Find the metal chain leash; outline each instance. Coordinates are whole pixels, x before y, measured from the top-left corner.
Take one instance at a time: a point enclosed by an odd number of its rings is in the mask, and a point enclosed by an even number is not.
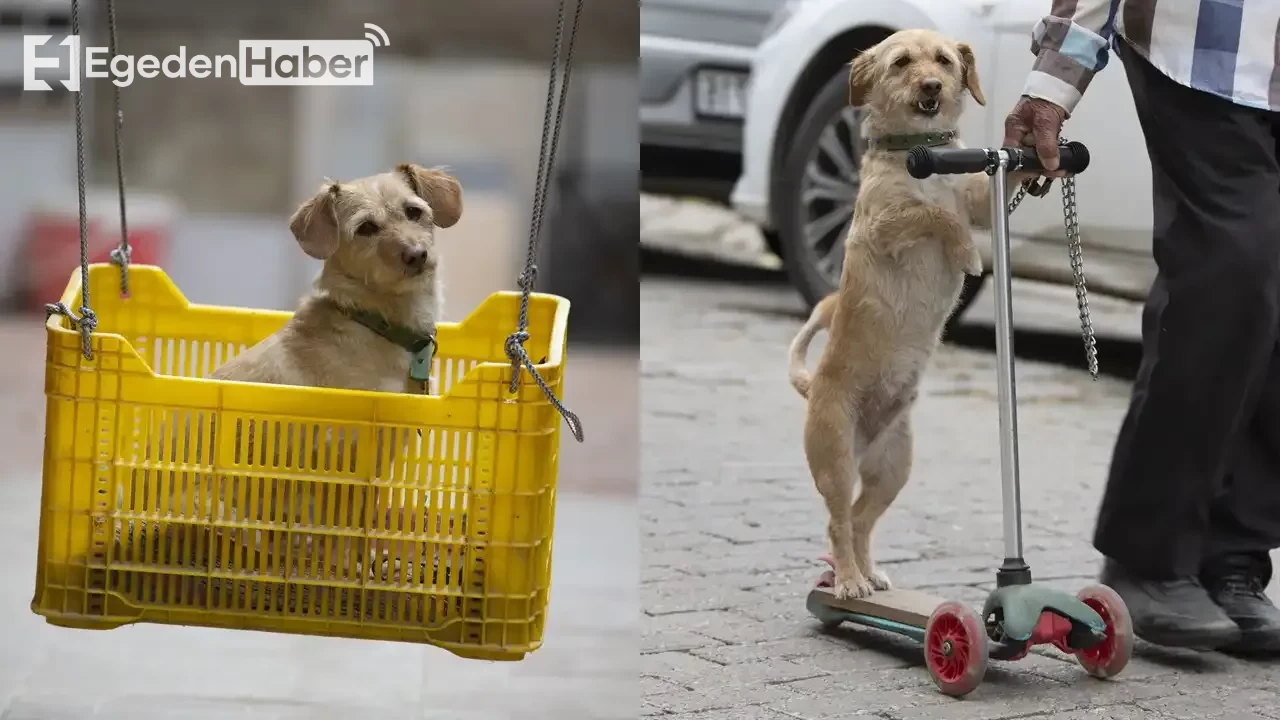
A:
[[[91,336],[97,325],[97,318],[90,306],[90,295],[88,261],[88,240],[83,117],[83,92],[74,92],[76,146],[77,182],[79,210],[79,230],[81,285],[81,304],[78,317],[65,303],[59,302],[45,305],[46,321],[54,314],[65,316],[81,334],[82,352],[86,360],[93,360]],[[71,0],[71,34],[80,36],[79,0]],[[73,73],[81,73],[81,68],[72,68]]]
[[[128,269],[131,258],[131,247],[129,243],[126,208],[125,185],[122,156],[122,146],[123,112],[121,106],[120,86],[113,82],[114,130],[114,142],[115,164],[118,188],[120,220],[120,244],[110,252],[110,260],[120,267],[122,296],[129,296],[129,280]],[[108,40],[109,56],[114,58],[117,53],[116,17],[114,0],[106,0],[108,23]]]
[[[1068,245],[1069,254],[1085,352],[1089,371],[1093,379],[1097,380],[1099,373],[1096,339],[1092,327],[1088,303],[1086,279],[1083,271],[1082,254],[1082,243],[1079,226],[1077,202],[1074,177],[1066,177],[1062,183],[1062,199],[1064,223]]]
[[[1028,193],[1028,188],[1031,181],[1027,181],[1019,185],[1019,186],[1015,194],[1008,204],[1007,211],[1010,215],[1018,208]]]
[[[542,220],[563,118],[572,65],[573,52],[583,4],[583,0],[576,0],[575,10],[566,43],[564,39],[566,0],[560,0],[559,5],[543,122],[540,151],[531,212],[530,230],[525,267],[517,281],[522,293],[517,330],[508,336],[504,349],[511,362],[510,392],[514,393],[518,390],[522,367],[526,370],[549,401],[564,419],[575,439],[581,443],[584,439],[582,426],[579,418],[560,401],[537,370],[524,345],[529,338],[528,327],[528,313],[531,294],[535,285]],[[562,43],[565,47],[565,57],[557,97],[556,90]]]
[[[1096,339],[1092,327],[1088,303],[1088,294],[1082,259],[1082,241],[1079,228],[1078,211],[1074,177],[1070,176],[1062,179],[1062,199],[1064,224],[1081,327],[1081,331],[1088,369],[1092,378],[1097,381],[1099,374]],[[1017,209],[1028,194],[1035,181],[1029,180],[1021,183],[1008,205],[1007,210],[1010,215]],[[1038,197],[1048,193],[1048,183],[1039,187],[1041,191],[1030,193]],[[1061,136],[1058,143],[1063,146],[1068,142]]]

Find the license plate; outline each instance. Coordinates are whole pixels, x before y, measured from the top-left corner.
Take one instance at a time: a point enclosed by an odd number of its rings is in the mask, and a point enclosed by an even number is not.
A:
[[[745,116],[746,95],[749,78],[749,73],[712,69],[697,70],[695,78],[695,86],[694,109],[697,114],[703,116],[728,119],[741,119]]]

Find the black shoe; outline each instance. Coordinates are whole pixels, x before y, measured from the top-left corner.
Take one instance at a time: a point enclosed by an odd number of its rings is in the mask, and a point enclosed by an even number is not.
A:
[[[1227,613],[1215,603],[1198,579],[1153,580],[1137,577],[1111,560],[1106,560],[1099,581],[1112,588],[1124,601],[1130,614],[1135,634],[1141,639],[1157,645],[1209,650],[1236,643],[1240,638],[1240,629]]]
[[[1212,562],[1201,574],[1212,600],[1240,627],[1241,636],[1238,642],[1222,647],[1223,651],[1247,654],[1263,654],[1280,653],[1280,611],[1265,593],[1267,568],[1248,556],[1230,556]]]

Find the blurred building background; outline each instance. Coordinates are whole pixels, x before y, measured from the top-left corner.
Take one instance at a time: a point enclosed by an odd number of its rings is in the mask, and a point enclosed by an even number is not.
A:
[[[444,233],[448,317],[456,320],[493,290],[512,288],[524,256],[557,0],[226,0],[216,3],[163,0],[116,0],[119,53],[143,55],[236,53],[238,39],[362,38],[366,21],[385,29],[391,43],[376,52],[376,83],[369,87],[253,87],[229,78],[140,78],[120,91],[124,113],[122,145],[131,208],[130,221],[145,259],[155,257],[193,302],[290,309],[319,268],[299,252],[285,226],[290,212],[327,177],[346,179],[382,171],[401,161],[450,166],[463,184],[467,204],[460,224]],[[588,0],[584,5],[565,120],[544,232],[540,287],[574,301],[572,342],[636,343],[638,335],[637,277],[638,195],[636,76],[638,13],[637,0]],[[39,307],[74,267],[74,238],[75,166],[70,92],[21,92],[22,33],[64,34],[70,26],[70,0],[0,0],[0,154],[6,171],[0,178],[0,296],[8,307]],[[110,247],[116,220],[111,85],[85,81],[91,202],[97,241]],[[83,44],[107,45],[103,0],[81,0]],[[64,218],[62,225],[35,222],[50,211]]]

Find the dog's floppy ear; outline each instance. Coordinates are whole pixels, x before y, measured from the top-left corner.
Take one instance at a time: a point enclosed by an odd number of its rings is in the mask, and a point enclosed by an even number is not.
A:
[[[970,45],[966,43],[958,43],[957,48],[962,61],[962,68],[964,83],[976,102],[981,106],[985,106],[985,99],[980,84],[974,53]]]
[[[862,51],[855,57],[851,64],[849,78],[849,98],[851,106],[860,106],[864,104],[874,82],[877,45]]]
[[[455,178],[437,169],[429,169],[410,163],[404,163],[397,167],[415,193],[429,204],[432,210],[434,225],[441,228],[447,228],[457,223],[462,213],[462,194],[460,185]]]
[[[295,211],[290,220],[289,227],[295,238],[306,254],[316,259],[327,260],[338,248],[338,230],[335,211],[336,198],[340,190],[338,183],[332,183],[322,188],[314,197],[305,202]]]

